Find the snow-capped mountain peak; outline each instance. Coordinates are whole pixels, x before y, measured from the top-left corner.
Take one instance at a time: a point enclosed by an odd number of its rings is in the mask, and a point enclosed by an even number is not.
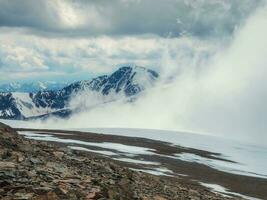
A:
[[[83,92],[93,92],[103,96],[105,100],[100,100],[99,104],[107,103],[106,100],[113,101],[125,97],[130,98],[135,97],[144,90],[152,87],[159,76],[157,72],[141,67],[133,65],[129,65],[121,67],[110,75],[105,75],[94,78],[90,80],[75,82],[61,89],[53,90],[46,90],[47,87],[41,82],[38,83],[41,89],[37,92],[34,91],[25,93],[18,92],[0,93],[0,118],[11,119],[24,119],[47,115],[56,114],[60,116],[69,115],[74,110],[79,110],[79,108],[71,107],[69,105],[70,100],[74,97]]]

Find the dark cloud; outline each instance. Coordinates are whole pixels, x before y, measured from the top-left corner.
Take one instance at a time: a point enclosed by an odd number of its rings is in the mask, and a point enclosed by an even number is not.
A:
[[[52,11],[51,13],[46,2],[41,0],[41,1],[28,0],[24,1],[15,0],[13,1],[4,0],[0,0],[0,25],[2,26],[13,27],[27,27],[34,28],[42,30],[52,31],[54,26],[55,27],[59,24],[55,24],[51,23],[56,21],[58,20],[53,19]]]
[[[249,15],[255,7],[257,7],[262,0],[218,0],[214,1],[186,0],[78,0],[74,1],[68,0],[56,1],[40,0],[26,0],[22,1],[18,0],[0,0],[0,27],[23,27],[39,33],[63,36],[84,36],[107,35],[125,35],[156,34],[162,36],[187,34],[195,36],[218,35],[222,35],[226,33],[232,33],[236,26],[240,24],[245,16]]]

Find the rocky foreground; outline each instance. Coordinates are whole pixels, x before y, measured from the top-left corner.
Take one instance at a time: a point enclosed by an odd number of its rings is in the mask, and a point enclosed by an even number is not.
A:
[[[10,127],[0,124],[0,199],[6,200],[15,199],[51,200],[64,199],[84,199],[88,200],[99,199],[133,200],[131,199],[149,200],[182,199],[229,199],[218,194],[211,192],[207,189],[197,184],[180,182],[179,179],[155,176],[131,170],[117,165],[110,161],[85,152],[76,151],[56,146],[42,142],[28,140],[19,135]]]

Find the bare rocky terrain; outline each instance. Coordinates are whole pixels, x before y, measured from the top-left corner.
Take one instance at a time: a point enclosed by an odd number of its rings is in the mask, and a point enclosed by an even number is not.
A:
[[[2,124],[0,126],[0,198],[4,200],[19,199],[49,200],[64,199],[116,199],[120,200],[135,199],[149,200],[182,199],[230,199],[219,194],[214,193],[196,183],[178,180],[180,178],[175,178],[160,176],[156,176],[131,170],[109,160],[90,153],[73,150],[44,142],[29,140],[19,135],[11,128]]]
[[[27,128],[14,128],[18,133],[26,138],[33,140],[45,141],[58,146],[65,147],[82,151],[89,152],[90,156],[94,155],[99,158],[111,161],[121,166],[129,168],[133,170],[140,171],[157,175],[161,175],[161,179],[165,178],[169,182],[171,178],[175,180],[179,179],[179,183],[188,183],[192,185],[200,184],[210,188],[215,191],[228,196],[240,197],[248,199],[266,199],[267,193],[267,180],[265,176],[244,171],[234,171],[234,168],[225,169],[211,164],[214,162],[223,162],[223,166],[233,165],[239,167],[244,162],[239,162],[215,151],[209,151],[197,148],[191,148],[187,146],[175,145],[169,142],[142,137],[132,137],[114,134],[110,134],[78,131],[72,130],[33,129]],[[194,155],[193,159],[183,159],[182,155]],[[222,145],[227,149],[227,144]],[[260,161],[258,164],[261,165]]]

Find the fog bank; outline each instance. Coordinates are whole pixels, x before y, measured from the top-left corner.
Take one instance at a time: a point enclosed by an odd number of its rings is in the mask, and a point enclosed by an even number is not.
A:
[[[250,140],[261,143],[267,139],[267,120],[267,81],[266,77],[267,61],[267,8],[263,7],[249,17],[244,25],[237,29],[230,39],[223,41],[216,40],[212,38],[203,40],[187,36],[179,38],[180,42],[174,47],[170,40],[166,39],[166,49],[161,58],[161,79],[155,88],[146,90],[134,103],[128,103],[121,101],[104,104],[93,109],[84,109],[67,120],[60,120],[50,119],[43,124],[35,122],[33,126],[40,126],[59,129],[66,128],[90,128],[94,127],[111,128],[141,128],[186,131],[223,136],[243,140]],[[78,105],[83,106],[87,100],[90,106],[90,98],[84,98],[82,94],[71,102],[71,105]],[[172,51],[178,51],[178,54],[173,55]]]

